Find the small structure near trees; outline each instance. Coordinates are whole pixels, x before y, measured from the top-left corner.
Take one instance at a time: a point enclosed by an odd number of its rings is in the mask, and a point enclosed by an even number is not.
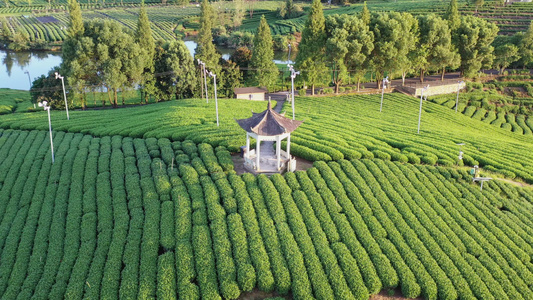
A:
[[[246,87],[242,88],[235,88],[234,91],[235,98],[238,99],[250,100],[263,101],[265,100],[265,94],[269,91],[264,88],[252,87]]]
[[[247,137],[246,142],[246,147],[244,150],[244,168],[255,174],[262,173],[281,173],[285,171],[294,171],[296,167],[296,161],[290,155],[290,134],[304,122],[302,121],[292,120],[274,111],[271,106],[271,102],[269,100],[267,110],[260,113],[253,113],[253,116],[247,119],[235,120],[246,132]],[[250,151],[250,137],[256,139],[256,149]],[[281,150],[281,141],[287,137],[287,151]],[[264,150],[261,152],[261,142],[265,141]],[[272,150],[274,140],[276,143],[276,150]]]

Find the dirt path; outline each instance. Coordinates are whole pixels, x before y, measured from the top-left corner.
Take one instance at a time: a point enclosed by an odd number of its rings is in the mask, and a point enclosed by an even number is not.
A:
[[[521,182],[518,182],[510,179],[502,178],[495,178],[495,180],[503,181],[504,182],[517,186],[522,187],[526,187],[533,188],[533,185]]]

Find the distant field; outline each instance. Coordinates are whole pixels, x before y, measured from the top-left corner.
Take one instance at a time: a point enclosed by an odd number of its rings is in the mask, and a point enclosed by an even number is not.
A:
[[[43,2],[32,2],[33,7],[29,7],[22,3],[6,8],[0,4],[0,22],[7,22],[12,31],[19,30],[28,34],[31,41],[42,40],[49,42],[61,42],[65,37],[65,30],[68,24],[68,14],[63,10],[67,7],[63,5],[54,4],[54,11],[46,11],[42,5],[48,4]],[[149,6],[147,10],[151,21],[154,38],[169,40],[195,33],[198,28],[198,22],[199,8],[194,5],[184,7],[172,5],[166,6],[160,6],[156,3],[147,3]],[[307,16],[285,20],[281,19],[276,12],[282,1],[253,1],[253,14],[250,14],[251,4],[244,4],[247,11],[242,26],[237,30],[255,32],[261,15],[265,15],[274,35],[291,34],[302,31]],[[502,7],[495,7],[493,2],[488,2],[478,10],[478,16],[485,18],[497,24],[500,29],[500,34],[513,34],[519,31],[526,31],[533,17],[533,3],[516,3]],[[139,2],[130,2],[124,1],[122,6],[119,2],[106,2],[107,7],[96,6],[82,1],[83,15],[85,19],[109,19],[117,21],[127,28],[135,30],[136,26]],[[370,10],[375,12],[384,11],[392,11],[409,12],[415,15],[431,13],[443,14],[449,2],[436,0],[418,1],[401,0],[392,2],[374,1],[367,1]],[[338,6],[326,7],[324,15],[339,14],[356,14],[362,9],[362,3],[348,6]],[[468,6],[463,1],[459,1],[460,11],[464,14],[474,14],[474,7]],[[221,12],[231,11],[233,6],[232,2],[224,2],[215,6]],[[51,16],[60,21],[56,23],[43,23],[37,20],[37,16]],[[310,3],[300,3],[305,9]]]

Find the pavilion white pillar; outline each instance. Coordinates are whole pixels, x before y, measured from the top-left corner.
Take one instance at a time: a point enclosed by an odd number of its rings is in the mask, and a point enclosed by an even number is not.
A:
[[[261,137],[257,136],[256,149],[256,170],[259,171],[260,169],[260,138]]]
[[[290,136],[291,136],[289,132],[287,139],[287,159],[291,160],[290,159]]]
[[[247,131],[246,138],[246,149],[245,158],[249,158],[250,146],[250,137],[248,132]]]
[[[281,140],[279,134],[276,138],[276,149],[277,163],[277,167],[278,171],[280,169],[281,151]]]

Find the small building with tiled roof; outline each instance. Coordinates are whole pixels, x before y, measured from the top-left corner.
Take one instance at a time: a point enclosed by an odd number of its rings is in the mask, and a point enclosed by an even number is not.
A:
[[[245,160],[245,168],[254,173],[279,173],[285,170],[293,171],[293,159],[290,155],[290,134],[304,122],[287,118],[283,115],[276,112],[272,109],[270,100],[266,110],[260,113],[253,113],[252,117],[235,121],[245,130],[247,135],[245,152],[244,156]],[[261,150],[261,141],[276,142],[276,151],[270,155],[266,150],[262,155]],[[250,151],[250,137],[256,139],[256,149]],[[287,151],[281,150],[281,141],[287,137]]]
[[[234,91],[235,98],[238,99],[250,100],[263,101],[265,100],[265,94],[269,92],[266,88],[252,87],[246,87],[242,88],[235,88]]]

